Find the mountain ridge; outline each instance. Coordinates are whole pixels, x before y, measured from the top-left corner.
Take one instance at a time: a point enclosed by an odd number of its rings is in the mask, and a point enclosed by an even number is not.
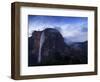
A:
[[[84,42],[78,43],[73,43],[72,45],[68,45],[68,44],[64,42],[64,39],[60,32],[56,29],[52,28],[47,28],[42,31],[35,31],[33,32],[31,37],[28,38],[28,45],[29,43],[28,50],[28,66],[41,66],[45,65],[43,66],[48,65],[63,65],[78,64],[87,64],[87,42],[88,44],[87,40],[84,44]],[[42,42],[42,46],[40,50],[41,36],[42,33],[44,33],[44,38],[45,36],[44,42]],[[39,55],[39,53],[41,49],[41,53]],[[39,60],[40,58],[40,62]],[[86,47],[83,47],[84,46]]]

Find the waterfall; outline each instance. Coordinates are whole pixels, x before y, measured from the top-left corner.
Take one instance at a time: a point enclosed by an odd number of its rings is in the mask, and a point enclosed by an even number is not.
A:
[[[41,51],[43,44],[45,40],[45,35],[43,31],[41,34],[40,40],[39,49],[38,59],[38,63],[42,62],[41,61]]]

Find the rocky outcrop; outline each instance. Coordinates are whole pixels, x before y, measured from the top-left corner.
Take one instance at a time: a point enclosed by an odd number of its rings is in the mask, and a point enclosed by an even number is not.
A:
[[[80,46],[79,46],[76,48],[74,47],[80,44],[73,43],[75,44],[68,46],[70,45],[67,45],[64,41],[64,39],[60,32],[57,30],[52,28],[48,28],[42,31],[34,31],[31,37],[29,37],[28,44],[28,61],[29,59],[28,64],[30,66],[35,66],[50,65],[61,65],[76,64],[82,64],[87,63],[87,50],[86,52],[87,48],[87,42],[86,44],[82,43],[80,43],[81,47]],[[86,45],[85,47],[82,47],[82,46]],[[85,55],[86,57],[83,56]],[[85,51],[86,53],[84,53]]]

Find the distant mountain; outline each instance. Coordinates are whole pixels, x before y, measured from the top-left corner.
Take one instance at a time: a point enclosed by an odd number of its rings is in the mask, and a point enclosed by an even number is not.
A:
[[[86,41],[84,42],[75,42],[72,44],[71,45],[72,47],[76,49],[81,48],[87,47],[88,42]]]
[[[88,63],[87,59],[88,60],[87,56],[88,58],[88,42],[86,41],[84,42],[76,42],[71,45],[72,51],[73,49],[74,56],[76,56],[80,59],[81,63],[84,63],[82,64],[87,63]]]
[[[87,62],[87,42],[75,43],[74,43],[70,45],[68,45],[68,44],[64,42],[64,38],[63,37],[59,31],[53,28],[48,28],[42,31],[34,31],[31,37],[29,37],[28,42],[28,66],[35,66],[50,65],[61,65],[76,64],[86,64]]]

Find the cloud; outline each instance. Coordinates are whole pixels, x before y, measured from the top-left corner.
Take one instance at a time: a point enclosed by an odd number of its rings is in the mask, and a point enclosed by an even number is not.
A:
[[[32,34],[32,32],[38,30],[36,31],[41,31],[45,29],[46,28],[54,28],[58,30],[59,30],[60,34],[61,33],[65,40],[66,42],[68,40],[74,42],[82,42],[87,40],[87,34],[88,30],[87,25],[87,20],[85,19],[84,21],[83,18],[79,18],[79,20],[76,16],[76,18],[72,18],[70,19],[71,18],[67,18],[71,20],[70,21],[69,23],[69,20],[66,21],[65,19],[61,18],[61,21],[59,18],[55,19],[53,18],[55,17],[51,17],[47,18],[49,17],[43,17],[45,16],[41,17],[38,16],[34,17],[34,15],[32,19],[32,16],[30,21],[29,19],[29,38]]]
[[[84,24],[66,24],[60,27],[58,27],[58,29],[63,36],[65,39],[65,40],[69,40],[73,42],[80,42],[88,40],[87,39],[87,30],[85,26],[84,28]],[[56,27],[56,29],[57,29],[57,28]],[[59,30],[59,29],[60,29],[61,30]]]

